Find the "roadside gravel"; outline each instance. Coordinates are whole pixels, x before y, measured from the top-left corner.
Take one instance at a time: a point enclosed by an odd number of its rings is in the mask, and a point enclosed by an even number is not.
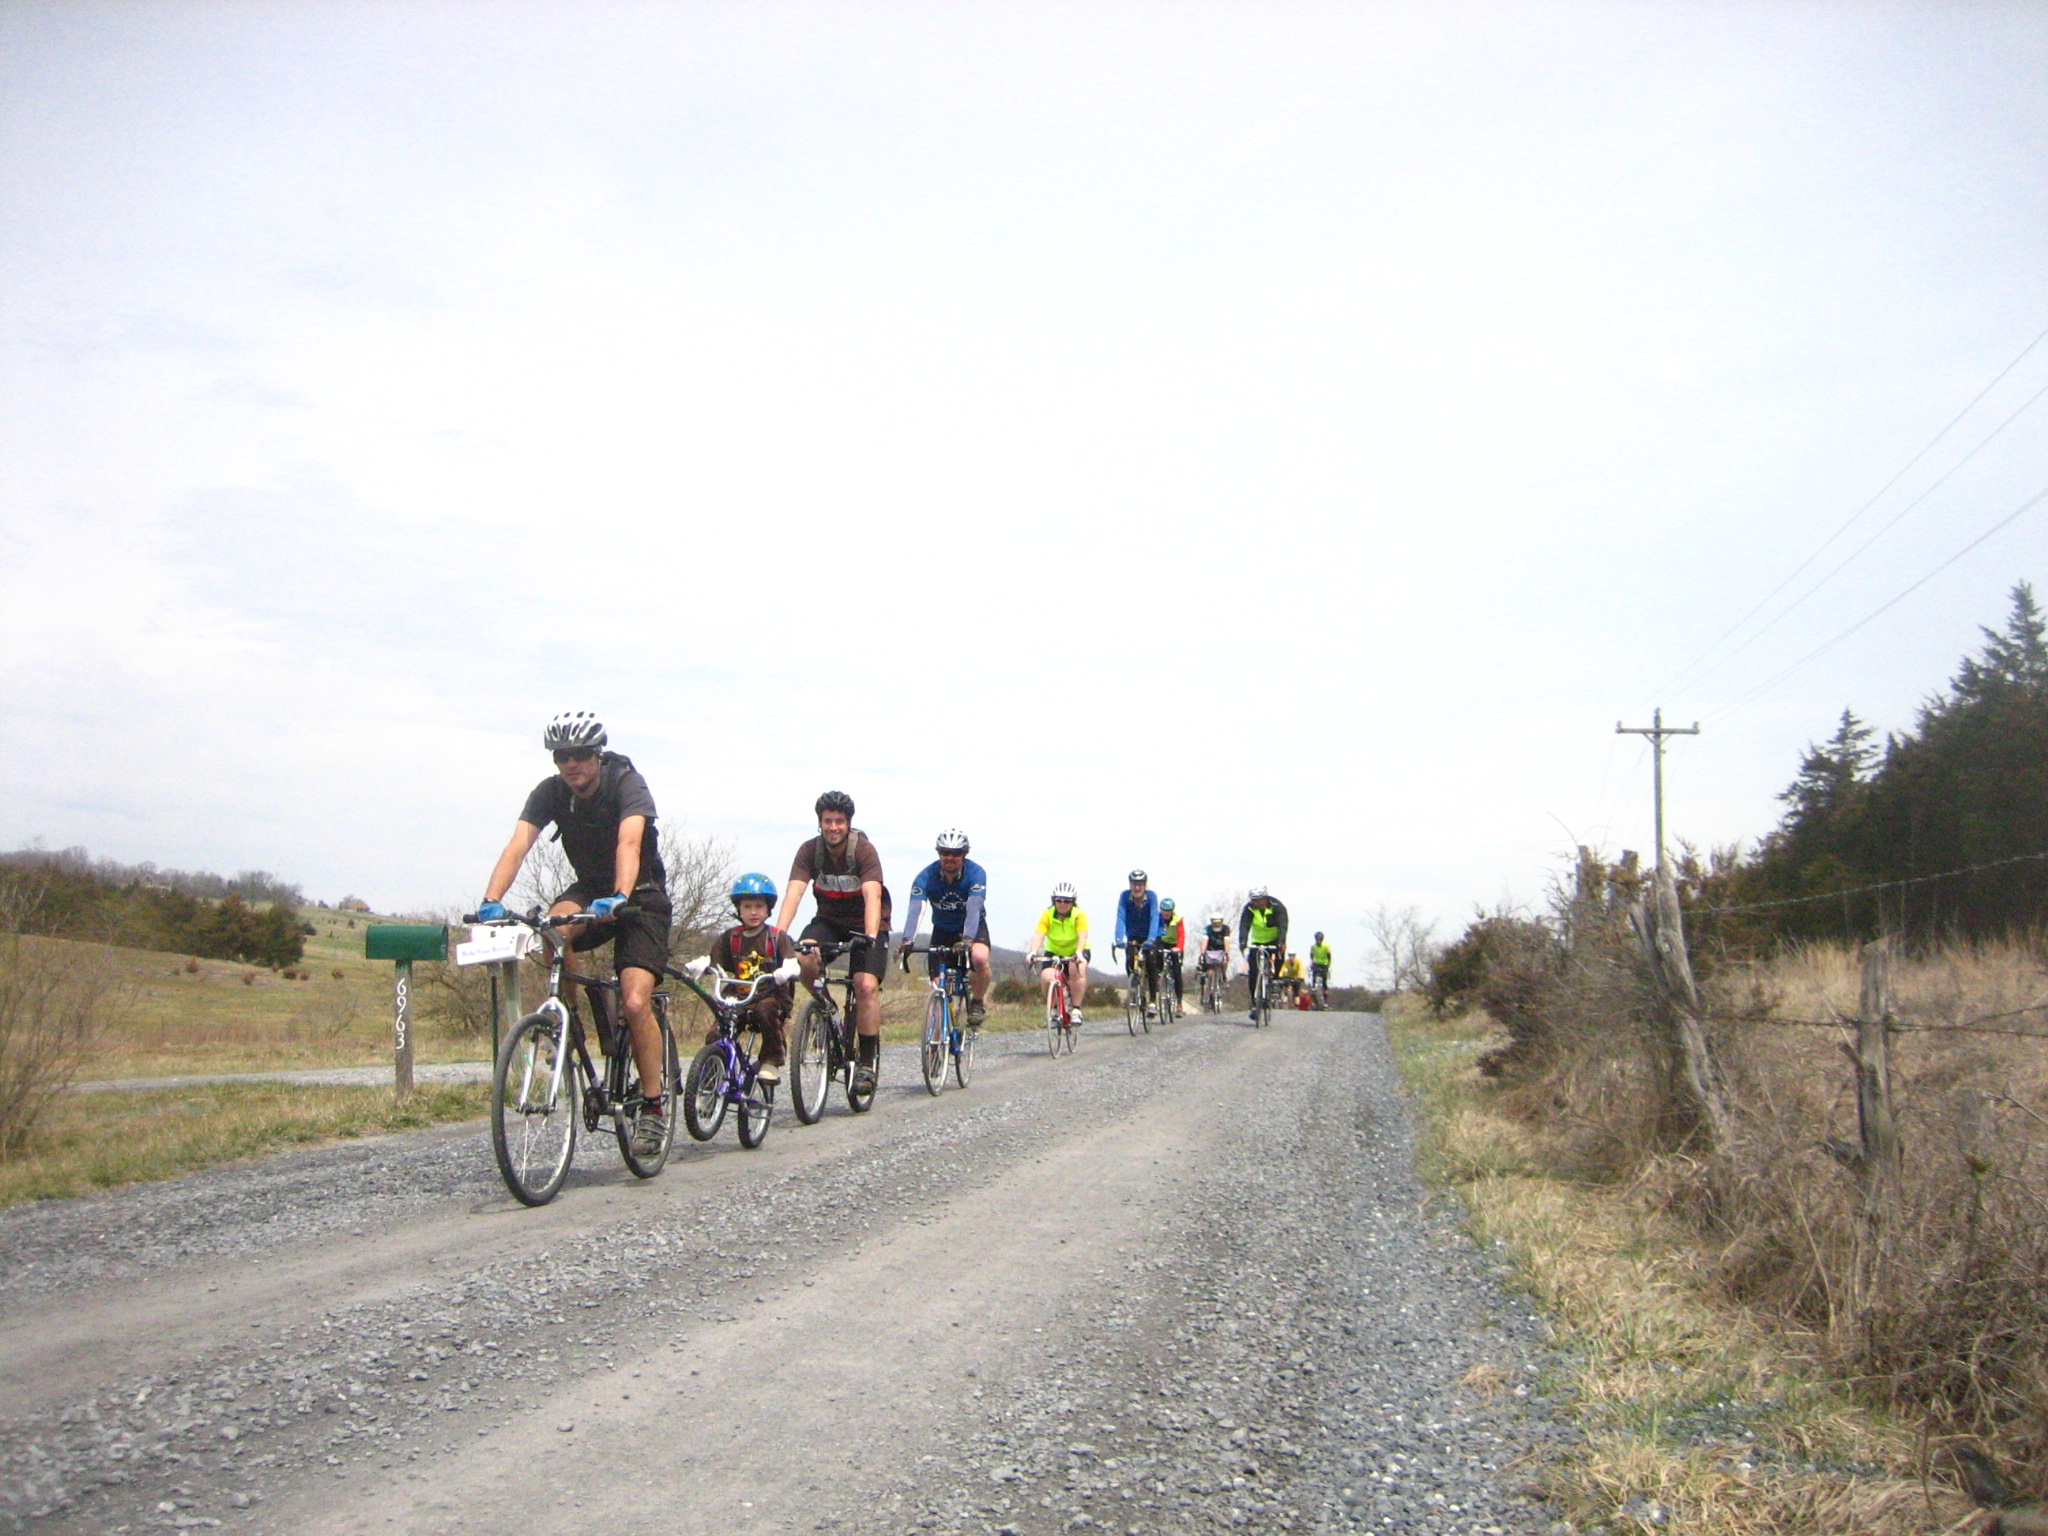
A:
[[[1136,1040],[1095,1030],[1075,1057],[1049,1061],[1036,1035],[988,1036],[974,1087],[929,1100],[907,1050],[891,1049],[877,1111],[800,1128],[784,1113],[761,1153],[689,1145],[656,1182],[631,1181],[606,1138],[589,1138],[560,1200],[533,1212],[505,1200],[476,1124],[303,1153],[99,1198],[0,1214],[0,1524],[40,1531],[576,1530],[644,1515],[650,1486],[677,1529],[1157,1533],[1204,1529],[1521,1533],[1553,1529],[1530,1469],[1572,1440],[1567,1416],[1544,1397],[1544,1327],[1414,1180],[1407,1108],[1377,1019],[1309,1014],[1256,1033],[1238,1019],[1188,1021]],[[601,1442],[635,1472],[631,1478],[583,1476]]]

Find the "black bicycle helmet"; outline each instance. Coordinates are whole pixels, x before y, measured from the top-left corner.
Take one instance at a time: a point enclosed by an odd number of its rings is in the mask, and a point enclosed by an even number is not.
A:
[[[851,818],[855,813],[855,804],[851,796],[842,791],[834,790],[821,794],[815,803],[814,814],[821,816],[829,812],[837,812]]]

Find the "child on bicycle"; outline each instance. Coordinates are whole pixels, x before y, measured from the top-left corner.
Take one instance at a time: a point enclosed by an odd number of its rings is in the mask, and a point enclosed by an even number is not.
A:
[[[1040,974],[1049,994],[1054,981],[1054,965],[1065,965],[1072,1004],[1071,1017],[1076,1026],[1083,1022],[1081,1007],[1086,995],[1088,980],[1088,917],[1078,908],[1076,887],[1064,881],[1053,888],[1050,907],[1041,915],[1033,934],[1032,952],[1048,959]]]
[[[730,893],[739,922],[714,942],[708,960],[736,981],[750,983],[765,970],[778,976],[777,985],[761,993],[738,1017],[739,1028],[755,1027],[760,1033],[759,1082],[779,1083],[786,1052],[786,1030],[799,964],[794,942],[785,931],[767,922],[777,894],[772,878],[752,871],[737,878]],[[706,1044],[716,1043],[720,1035],[715,1022],[707,1032]]]

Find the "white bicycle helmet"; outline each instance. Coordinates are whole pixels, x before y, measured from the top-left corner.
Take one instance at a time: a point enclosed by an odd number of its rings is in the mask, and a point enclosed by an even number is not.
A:
[[[1271,898],[1267,888],[1261,886],[1252,889],[1247,898],[1248,903]]]
[[[1132,883],[1148,883],[1148,878],[1146,871],[1141,868],[1135,868],[1129,873],[1128,880]]]
[[[949,828],[939,833],[935,841],[935,851],[942,853],[955,852],[964,854],[969,850],[970,844],[967,834],[956,828]]]
[[[544,732],[544,747],[551,752],[566,749],[602,750],[608,742],[606,728],[594,713],[587,711],[564,711],[550,720]]]
[[[1060,900],[1077,900],[1077,889],[1071,882],[1061,882],[1054,887],[1051,894],[1051,900],[1056,902]]]

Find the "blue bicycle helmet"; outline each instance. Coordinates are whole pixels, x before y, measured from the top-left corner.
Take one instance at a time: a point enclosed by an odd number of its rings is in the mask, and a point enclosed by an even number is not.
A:
[[[777,895],[777,889],[771,878],[764,873],[750,872],[738,876],[732,887],[730,895],[735,904],[741,897],[758,897],[766,899],[772,903]]]

